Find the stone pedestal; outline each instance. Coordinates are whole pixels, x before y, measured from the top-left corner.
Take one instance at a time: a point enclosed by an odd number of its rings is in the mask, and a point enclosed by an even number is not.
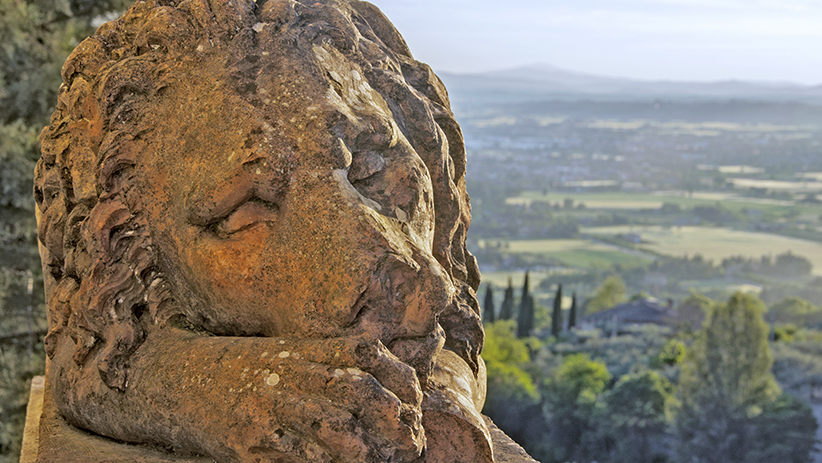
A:
[[[212,463],[220,463],[205,457],[178,457],[164,450],[145,446],[127,444],[118,442],[85,432],[67,423],[57,412],[53,403],[44,392],[45,386],[44,376],[33,378],[27,413],[27,417],[20,463]],[[522,448],[495,425],[489,418],[484,417],[491,432],[495,463],[537,463]]]
[[[24,434],[20,459],[20,463],[32,463],[36,462],[39,444],[39,426],[43,407],[44,395],[44,388],[45,380],[44,376],[37,376],[32,379],[30,392],[30,396],[27,408],[26,421],[24,430]]]

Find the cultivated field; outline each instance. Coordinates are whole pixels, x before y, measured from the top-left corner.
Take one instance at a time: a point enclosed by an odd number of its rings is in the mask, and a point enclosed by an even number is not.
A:
[[[814,274],[822,276],[822,243],[786,237],[770,234],[733,230],[725,228],[693,227],[666,227],[619,226],[583,228],[582,233],[595,234],[616,235],[630,233],[640,234],[644,243],[641,247],[663,254],[679,256],[700,254],[707,259],[712,259],[716,265],[724,258],[738,255],[755,258],[765,255],[775,256],[789,251],[809,259],[814,265]]]
[[[675,204],[683,208],[692,208],[698,206],[720,206],[730,211],[744,213],[752,211],[759,211],[763,213],[780,215],[790,211],[795,211],[804,219],[817,220],[822,212],[822,204],[807,203],[761,198],[747,197],[728,192],[690,193],[679,191],[639,192],[613,192],[579,193],[551,192],[547,194],[534,191],[526,191],[519,196],[506,199],[507,204],[527,205],[537,202],[561,203],[567,198],[572,199],[575,206],[581,203],[588,209],[623,210],[648,210],[659,209],[665,203]],[[796,182],[799,186],[803,182]]]
[[[500,242],[503,246],[500,250],[505,253],[516,254],[539,254],[555,260],[558,265],[570,267],[593,269],[600,268],[610,268],[615,264],[619,264],[624,267],[629,267],[649,262],[649,258],[627,250],[623,250],[615,246],[596,243],[587,240],[571,239],[549,239],[545,240],[516,240]],[[497,242],[489,240],[480,242],[480,246],[496,246]]]

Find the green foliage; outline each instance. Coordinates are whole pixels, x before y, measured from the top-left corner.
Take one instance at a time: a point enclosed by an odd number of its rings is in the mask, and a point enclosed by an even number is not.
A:
[[[553,337],[558,337],[562,330],[563,321],[562,314],[562,285],[560,284],[555,295],[553,305],[552,318],[551,333]]]
[[[665,214],[678,214],[683,210],[679,204],[667,202],[664,202],[660,209],[660,213]]]
[[[610,308],[626,300],[626,287],[624,282],[619,275],[609,275],[595,291],[594,295],[586,302],[586,314],[592,314]]]
[[[525,272],[522,293],[520,301],[520,307],[517,316],[517,338],[525,338],[531,335],[534,327],[535,313],[535,302],[533,297],[530,293],[529,272]]]
[[[756,296],[736,292],[724,306],[717,307],[710,316],[706,325],[693,344],[683,365],[680,383],[684,401],[688,407],[700,408],[718,406],[726,407],[731,414],[755,415],[762,405],[775,399],[780,393],[779,388],[771,371],[773,361],[768,342],[769,328],[762,318],[765,306]]]
[[[659,368],[667,366],[674,366],[680,364],[685,357],[687,350],[687,348],[682,341],[675,339],[671,339],[660,349],[659,354],[652,359],[651,366],[655,368]]]
[[[674,407],[676,403],[673,386],[669,380],[654,370],[646,370],[639,373],[629,374],[620,378],[608,395],[607,399],[611,420],[616,427],[637,430],[645,430],[654,428],[658,431],[664,431],[664,426],[672,420]]]
[[[523,285],[522,289],[521,300],[522,300],[526,299],[529,294],[530,288],[530,272],[526,270],[524,277]]]
[[[487,323],[494,322],[495,320],[495,313],[492,284],[487,284],[486,292],[483,307],[483,321]]]
[[[545,382],[545,388],[553,409],[586,407],[594,404],[599,395],[603,392],[607,384],[611,381],[612,377],[604,363],[591,360],[590,356],[581,353],[566,356],[561,365]]]
[[[687,328],[694,330],[700,329],[715,305],[713,300],[699,293],[693,292],[688,297],[681,302],[677,309],[678,314],[681,319],[687,323]]]
[[[679,391],[682,383],[680,367],[698,358],[691,350],[706,352],[709,330],[728,330],[727,318],[738,324],[739,343],[745,343],[744,334],[757,331],[747,325],[759,326],[759,341],[767,330],[762,328],[762,303],[750,296],[737,297],[714,311],[697,339],[687,348],[688,338],[672,338],[670,331],[650,326],[638,328],[613,338],[599,338],[593,333],[585,333],[583,343],[575,337],[563,342],[550,341],[544,344],[514,338],[514,322],[499,322],[487,325],[488,344],[483,354],[489,366],[489,394],[485,411],[536,458],[546,463],[607,461],[612,463],[691,462],[762,462],[771,461],[802,462],[812,447],[816,423],[806,406],[787,395],[778,396],[778,390],[767,393],[749,392],[761,400],[741,400],[754,406],[729,407],[710,391],[720,389],[709,380],[696,386],[684,379],[688,391]],[[777,343],[775,373],[789,390],[807,394],[811,385],[822,379],[822,342],[798,340],[790,344]],[[714,352],[723,352],[728,362],[739,362],[733,347],[724,350],[714,347]],[[729,376],[739,373],[721,362],[712,364]],[[530,394],[528,384],[541,384],[540,394]],[[754,322],[732,314],[745,311]],[[748,354],[752,366],[758,365],[754,355]],[[765,375],[774,387],[773,377],[767,369]]]
[[[677,403],[674,393],[674,388],[669,380],[657,372],[649,370],[621,377],[606,397],[609,423],[618,450],[614,453],[613,462],[642,463],[664,460],[666,448],[652,445],[653,442],[664,441],[668,425],[673,421],[673,410]]]
[[[811,274],[813,267],[812,262],[806,257],[794,254],[790,251],[777,255],[775,260],[771,255],[763,255],[760,259],[747,258],[740,256],[736,256],[723,259],[722,266],[727,269],[733,269],[740,270],[744,273],[753,273],[783,280],[786,279],[794,279],[806,277]],[[819,241],[818,237],[804,235],[797,230],[793,232],[783,233],[787,236],[793,236],[815,240]]]
[[[40,330],[46,326],[41,273],[32,196],[32,180],[35,161],[38,156],[37,128],[29,126],[20,121],[7,124],[0,123],[0,321],[0,336]],[[34,341],[41,336],[36,334],[16,341],[0,341],[0,463],[16,461],[19,455],[28,393],[27,383],[34,374],[41,374],[44,368],[42,346]],[[28,292],[29,280],[32,280],[32,293]]]
[[[548,439],[552,444],[546,453],[549,460],[556,461],[584,461],[594,459],[605,451],[601,448],[606,444],[600,432],[601,417],[605,415],[606,404],[601,400],[604,392],[612,377],[604,363],[592,360],[587,354],[575,354],[564,357],[561,364],[543,383],[543,413],[549,430]]]
[[[794,341],[799,330],[798,326],[791,324],[783,324],[774,327],[774,340],[781,342],[790,342]]]
[[[8,208],[31,209],[34,204],[31,193],[33,183],[32,179],[36,160],[39,156],[38,149],[38,131],[32,127],[28,127],[20,121],[5,125],[0,125],[0,207]]]
[[[668,341],[670,334],[668,330],[652,325],[634,328],[617,337],[598,337],[595,333],[585,334],[585,343],[557,343],[552,348],[558,356],[565,356],[577,353],[586,353],[594,360],[602,362],[608,366],[609,372],[618,378],[639,370],[652,368],[654,360]],[[537,356],[537,362],[545,362],[545,357]],[[664,374],[675,374],[674,370]],[[550,368],[550,366],[541,365],[542,368]]]
[[[530,359],[528,346],[525,341],[518,339],[514,334],[514,321],[501,320],[485,326],[486,336],[482,354],[488,370],[488,395],[497,398],[511,398],[519,400],[537,400],[538,396],[537,390],[530,377],[521,368]]]
[[[569,312],[568,328],[569,330],[576,327],[577,321],[577,298],[576,293],[573,293],[572,298],[572,303]]]
[[[783,394],[775,400],[765,404],[760,413],[755,416],[731,415],[723,414],[721,410],[713,410],[701,414],[683,413],[679,420],[677,457],[682,461],[698,463],[725,463],[731,461],[749,463],[768,463],[777,462],[806,463],[816,443],[815,435],[818,425],[810,407],[787,394]]]
[[[534,326],[535,314],[535,304],[533,296],[528,294],[522,304],[521,304],[517,319],[517,338],[525,338],[531,335]]]
[[[813,390],[817,385],[822,384],[822,357],[819,353],[821,343],[817,341],[809,342],[795,341],[791,343],[775,343],[773,347],[774,365],[772,369],[777,381],[784,389],[792,394],[806,397],[810,396]]]
[[[508,285],[504,293],[504,297],[501,306],[499,317],[500,320],[508,320],[513,318],[514,306],[514,290],[512,284],[510,276],[508,280]]]
[[[810,260],[802,256],[795,255],[789,251],[783,254],[777,255],[773,267],[773,273],[784,278],[795,278],[810,275],[813,267]]]
[[[686,456],[695,462],[749,461],[740,458],[751,445],[753,420],[779,397],[780,389],[771,370],[773,361],[768,342],[768,327],[762,318],[765,307],[761,300],[749,294],[735,293],[726,305],[717,307],[711,313],[705,326],[692,345],[683,364],[679,383],[683,405],[677,422],[678,442],[678,453],[682,459]]]
[[[529,303],[530,289],[530,282],[529,284],[530,277],[530,273],[526,270],[524,278],[520,300],[520,304],[518,316],[518,319],[521,318],[522,312],[526,311]]]
[[[702,220],[706,221],[719,223],[732,220],[734,218],[732,212],[724,208],[718,203],[712,207],[711,205],[697,206],[693,207],[693,214]]]
[[[792,324],[800,326],[817,325],[822,323],[822,310],[807,300],[794,296],[790,296],[771,306],[771,311],[774,317],[774,321],[778,323],[788,324]]]
[[[38,275],[40,265],[36,239],[36,224],[33,212],[34,204],[32,196],[34,164],[39,155],[37,135],[39,131],[18,121],[7,125],[0,125],[0,273],[4,268],[7,272],[24,272],[28,270]]]
[[[0,463],[9,463],[16,462],[21,450],[22,434],[31,378],[44,370],[44,354],[28,357],[24,349],[13,346],[8,346],[0,350],[0,405]]]
[[[746,461],[754,463],[789,462],[796,463],[804,463],[808,461],[808,456],[816,444],[816,433],[818,425],[811,408],[790,395],[784,393],[777,400],[765,405],[761,414],[753,419],[751,429],[752,436],[748,441],[751,446],[746,451]]]
[[[41,330],[46,326],[41,272],[37,244],[32,185],[34,166],[39,156],[38,133],[47,122],[57,100],[57,92],[61,81],[60,70],[71,50],[82,40],[93,32],[92,20],[98,15],[124,9],[131,0],[0,0],[0,290],[0,335],[25,333],[31,330]],[[43,374],[42,343],[31,349],[25,336],[21,343],[18,338],[0,340],[0,463],[16,461],[18,457],[28,395],[27,381],[35,374]],[[32,293],[28,291],[30,277],[33,281]]]
[[[485,325],[486,337],[483,354],[487,369],[487,396],[483,412],[490,417],[511,436],[520,442],[527,443],[538,440],[541,430],[538,425],[541,420],[541,411],[539,405],[539,393],[530,375],[523,369],[529,361],[529,347],[524,340],[517,339],[514,333],[514,320],[501,320]]]

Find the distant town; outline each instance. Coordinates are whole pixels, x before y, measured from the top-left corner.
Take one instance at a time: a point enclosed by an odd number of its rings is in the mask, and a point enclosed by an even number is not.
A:
[[[468,243],[483,272],[478,296],[487,332],[483,357],[488,365],[489,395],[485,412],[541,462],[717,462],[822,461],[814,449],[822,413],[822,112],[811,89],[802,97],[798,88],[775,91],[739,84],[692,86],[685,84],[632,86],[630,92],[618,92],[616,84],[601,81],[589,92],[578,83],[571,93],[561,93],[555,76],[517,75],[512,71],[506,76],[446,76],[464,133],[468,158],[467,184],[473,207]]]

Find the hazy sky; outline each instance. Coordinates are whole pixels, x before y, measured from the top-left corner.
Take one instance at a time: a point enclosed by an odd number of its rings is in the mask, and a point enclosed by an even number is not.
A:
[[[822,84],[822,0],[494,0],[370,0],[385,12],[403,34],[416,58],[430,64],[436,71],[469,72],[503,69],[532,63],[545,63],[572,70],[612,76],[674,80],[748,80],[791,81],[808,84]]]

